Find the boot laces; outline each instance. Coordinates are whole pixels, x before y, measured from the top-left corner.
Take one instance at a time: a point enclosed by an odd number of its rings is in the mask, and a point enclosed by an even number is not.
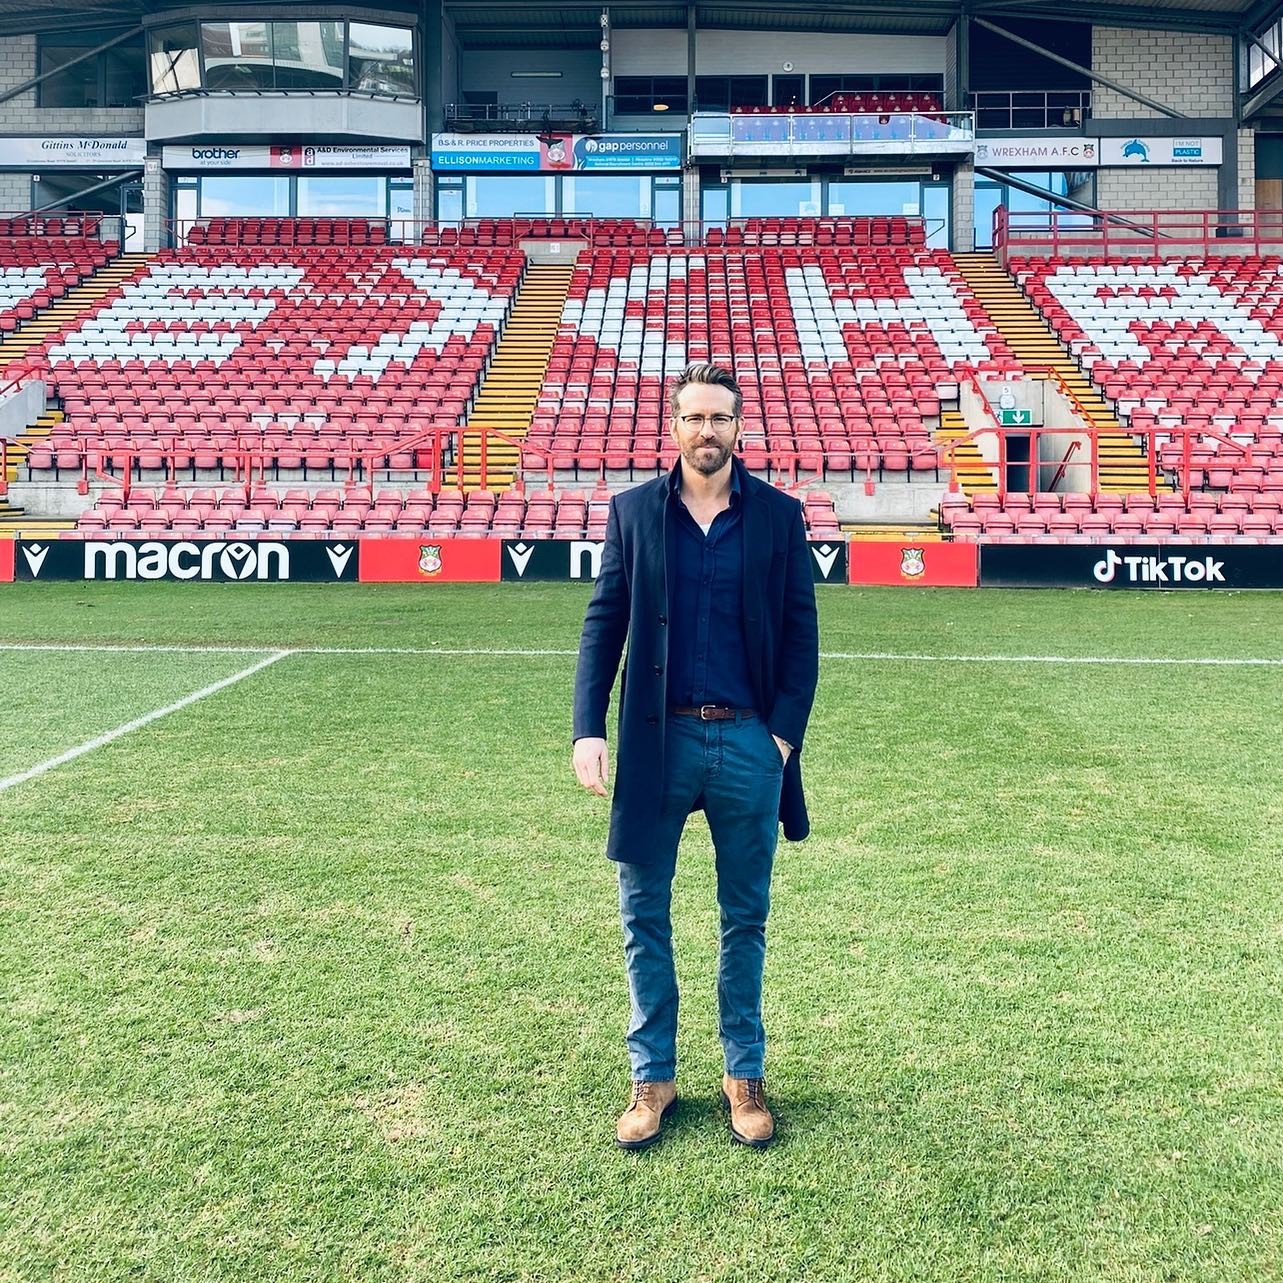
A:
[[[656,1085],[651,1081],[635,1081],[633,1085],[633,1094],[630,1108],[641,1104],[651,1105],[651,1099],[654,1093]]]
[[[754,1107],[764,1109],[765,1105],[764,1098],[764,1078],[750,1078],[744,1080],[745,1098],[745,1103]]]

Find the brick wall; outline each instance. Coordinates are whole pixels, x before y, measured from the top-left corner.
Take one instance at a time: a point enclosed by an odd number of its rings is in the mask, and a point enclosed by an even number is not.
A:
[[[954,171],[952,189],[951,216],[951,250],[958,252],[971,252],[974,248],[974,170],[970,164],[959,164]]]
[[[1218,168],[1214,166],[1141,169],[1101,168],[1098,173],[1098,198],[1101,208],[1117,210],[1189,210],[1214,209],[1218,208],[1217,189]]]
[[[1256,198],[1255,159],[1255,131],[1248,128],[1238,130],[1238,208],[1244,210],[1254,209]]]
[[[31,207],[31,185],[29,173],[0,173],[0,215],[27,212]]]
[[[113,135],[140,135],[143,130],[143,111],[142,107],[120,108],[36,108],[36,92],[34,88],[0,104],[0,134],[23,135],[63,135],[77,133]],[[36,38],[33,34],[0,38],[0,90],[21,84],[37,74]]]
[[[1175,110],[1191,116],[1224,117],[1233,115],[1233,41],[1226,36],[1094,26],[1092,44],[1092,69]],[[1092,89],[1092,109],[1094,118],[1161,118],[1160,114],[1097,83]]]

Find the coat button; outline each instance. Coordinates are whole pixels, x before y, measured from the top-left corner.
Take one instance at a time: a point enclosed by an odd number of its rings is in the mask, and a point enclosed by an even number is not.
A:
[[[653,715],[647,717],[647,725],[657,725],[658,721],[658,717]]]
[[[661,614],[658,618],[659,625],[667,625],[667,620],[666,615]]]
[[[654,667],[654,671],[656,675],[662,675],[663,669],[659,664]]]

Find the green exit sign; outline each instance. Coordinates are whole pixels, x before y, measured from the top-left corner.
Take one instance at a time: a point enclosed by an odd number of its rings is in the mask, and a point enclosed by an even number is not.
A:
[[[1032,410],[1027,408],[999,409],[999,423],[1003,426],[1032,426]]]

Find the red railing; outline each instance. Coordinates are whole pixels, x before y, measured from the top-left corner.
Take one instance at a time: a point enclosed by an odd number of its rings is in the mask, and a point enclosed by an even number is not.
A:
[[[1174,258],[1283,253],[1283,210],[1164,210],[1082,212],[1063,210],[1037,211],[1010,211],[1001,205],[994,213],[993,250],[1005,266],[1013,254],[1070,258],[1094,256]]]
[[[997,461],[983,460],[983,466],[996,472],[998,496],[1003,499],[1011,489],[1008,484],[1011,467],[1027,470],[1029,486],[1015,488],[1017,492],[1044,492],[1040,482],[1042,469],[1054,464],[1039,460],[1039,443],[1044,436],[1062,437],[1069,435],[1088,438],[1090,482],[1086,492],[1097,493],[1099,489],[1100,437],[1124,435],[1134,439],[1143,436],[1148,472],[1147,492],[1153,497],[1159,493],[1159,478],[1163,470],[1159,448],[1179,438],[1181,445],[1181,458],[1177,470],[1183,496],[1188,499],[1192,487],[1191,476],[1194,467],[1214,466],[1215,458],[1195,457],[1198,445],[1210,441],[1236,453],[1240,464],[1252,466],[1251,446],[1205,429],[1180,426],[1154,427],[1134,431],[1116,429],[1108,431],[1086,426],[1016,428],[1003,426],[990,426],[976,429],[941,449],[941,459],[950,469],[949,492],[956,493],[960,488],[958,450],[965,444],[973,444],[982,437],[995,436],[997,441]],[[1008,441],[1013,435],[1027,441],[1028,457],[1014,460],[1009,458]],[[1050,491],[1061,478],[1069,463],[1063,459],[1056,477],[1046,489]]]
[[[429,471],[428,489],[438,494],[453,473],[456,486],[463,490],[466,476],[464,450],[466,438],[478,440],[478,481],[482,489],[491,485],[490,446],[496,440],[511,445],[520,453],[522,440],[490,427],[439,426],[348,456],[346,485],[356,485],[359,472],[362,483],[371,484],[378,470],[392,470],[386,463],[393,455],[431,453],[425,469]],[[129,446],[117,449],[87,449],[83,452],[78,490],[87,494],[91,480],[109,483],[120,488],[127,502],[139,465],[140,450]],[[223,474],[219,484],[245,488],[247,495],[256,483],[266,484],[275,454],[247,446],[217,452],[220,470]],[[195,453],[191,447],[172,447],[158,451],[148,450],[148,455],[159,454],[164,462],[165,484],[179,485],[179,456],[188,459]],[[519,460],[513,470],[514,477],[540,470],[522,468]],[[447,447],[454,441],[454,463],[446,464]],[[410,471],[424,472],[425,465],[417,456]],[[552,468],[548,467],[548,484],[552,486]]]

